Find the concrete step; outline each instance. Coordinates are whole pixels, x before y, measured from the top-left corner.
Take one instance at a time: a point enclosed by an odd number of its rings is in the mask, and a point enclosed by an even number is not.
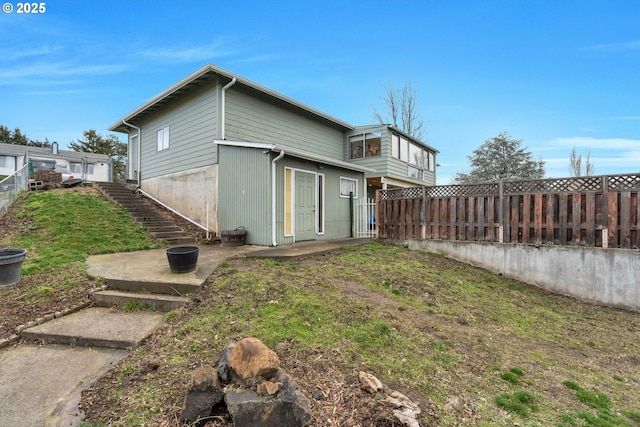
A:
[[[96,291],[91,294],[91,298],[97,307],[117,307],[122,308],[129,301],[138,301],[140,306],[162,312],[167,312],[178,309],[186,304],[190,298],[164,294],[144,294],[112,290]]]
[[[195,242],[195,239],[182,231],[183,230],[177,231],[171,231],[164,230],[160,231],[150,232],[151,235],[156,238],[161,239],[170,239],[177,238],[188,237],[193,241]]]
[[[150,225],[145,225],[145,228],[150,232],[183,232],[183,231],[180,227],[173,225],[159,225],[161,226],[154,225],[148,226]]]
[[[200,284],[186,283],[172,283],[148,281],[141,279],[132,279],[126,278],[122,279],[118,278],[107,278],[106,281],[110,289],[136,293],[146,293],[183,296],[197,291],[201,288]],[[169,272],[170,270],[167,263],[166,271]]]
[[[80,310],[75,313],[55,319],[37,326],[25,329],[20,334],[22,338],[34,341],[59,344],[122,349],[132,349],[138,346],[158,328],[164,324],[165,313],[144,311],[126,312],[116,309],[97,307]]]

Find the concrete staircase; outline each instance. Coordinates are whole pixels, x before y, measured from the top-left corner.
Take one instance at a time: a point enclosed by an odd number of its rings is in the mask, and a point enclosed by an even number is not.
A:
[[[115,183],[102,182],[93,184],[98,189],[112,202],[120,205],[127,210],[134,219],[137,222],[147,229],[154,239],[165,241],[171,245],[192,244],[195,242],[195,238],[171,221],[171,216],[164,212],[162,207],[128,189],[123,184]]]

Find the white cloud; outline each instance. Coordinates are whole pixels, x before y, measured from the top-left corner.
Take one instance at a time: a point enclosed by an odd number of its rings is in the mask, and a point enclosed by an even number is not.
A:
[[[41,85],[44,80],[49,84],[68,84],[72,82],[63,80],[59,80],[59,78],[77,77],[81,78],[90,76],[115,74],[120,73],[128,69],[128,65],[120,64],[92,65],[78,65],[67,62],[40,62],[32,64],[7,68],[0,71],[0,85],[18,84]]]
[[[231,56],[237,54],[238,50],[228,46],[225,40],[218,40],[208,45],[189,47],[167,47],[146,49],[140,50],[140,55],[148,59],[164,62],[198,62],[209,61],[216,58]]]
[[[627,149],[636,150],[640,149],[640,140],[636,139],[614,138],[603,138],[581,137],[570,137],[566,138],[556,138],[548,143],[547,148],[558,148],[571,147],[604,150],[622,150]]]
[[[614,52],[634,50],[640,50],[640,40],[631,41],[614,43],[597,44],[587,47],[583,50],[591,51],[604,52]]]

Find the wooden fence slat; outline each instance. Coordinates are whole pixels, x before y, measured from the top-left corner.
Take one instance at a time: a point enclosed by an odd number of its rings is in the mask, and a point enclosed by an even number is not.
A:
[[[543,240],[542,236],[543,224],[543,194],[536,194],[534,197],[534,242],[540,244]]]
[[[636,199],[635,197],[636,203],[636,236],[635,249],[640,249],[640,191],[639,191],[635,193],[636,195]]]
[[[478,197],[477,201],[478,201],[477,207],[478,211],[477,220],[478,228],[478,232],[477,241],[485,241],[485,226],[486,228],[485,217],[484,205],[485,197]]]
[[[449,226],[450,230],[449,240],[457,240],[457,229],[456,231],[457,223],[457,211],[458,213],[456,199],[454,198],[448,198],[448,202],[450,205]]]
[[[474,197],[472,196],[467,198],[467,212],[468,214],[466,224],[465,236],[465,240],[474,241],[474,229],[475,225],[474,216]]]
[[[518,243],[518,238],[520,222],[520,196],[515,195],[507,198],[511,206],[510,213],[510,221],[505,218],[505,222],[509,223],[510,227],[509,241],[512,243]]]
[[[607,202],[608,209],[608,227],[609,247],[616,247],[618,243],[618,206],[617,202],[618,197],[617,193],[613,192],[608,192],[608,204]]]
[[[465,231],[466,211],[466,205],[463,198],[457,198],[456,204],[457,202],[459,208],[458,221],[458,231],[457,229],[458,239],[456,240],[465,240],[465,234],[464,229]]]
[[[631,191],[622,191],[620,194],[620,239],[619,244],[621,248],[630,248],[631,244],[630,239],[630,220],[631,208],[630,210],[631,202]]]
[[[486,210],[487,233],[486,238],[489,241],[496,241],[495,234],[495,213],[494,209],[495,205],[495,197],[490,195],[487,199]]]
[[[568,193],[560,193],[558,202],[559,214],[559,237],[561,245],[566,245],[567,243],[568,212]]]
[[[551,194],[547,196],[546,213],[546,232],[545,239],[547,243],[554,244],[554,217],[555,199],[555,195]]]
[[[571,227],[572,243],[578,245],[580,244],[582,239],[581,232],[582,225],[581,221],[582,203],[582,195],[579,193],[573,193],[572,198],[572,216]]]
[[[585,242],[587,246],[595,247],[596,213],[596,194],[592,192],[588,192],[586,195],[586,201],[585,230],[586,228],[585,237]]]
[[[522,243],[526,243],[530,241],[530,223],[531,217],[530,219],[531,207],[531,194],[524,194],[522,201],[522,237],[521,239]]]

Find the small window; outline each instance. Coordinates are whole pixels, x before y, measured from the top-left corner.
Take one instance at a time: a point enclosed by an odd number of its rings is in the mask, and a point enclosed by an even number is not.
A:
[[[408,146],[408,140],[402,137],[400,139],[400,160],[405,161],[403,162],[408,162],[409,153]]]
[[[157,151],[161,151],[169,148],[169,127],[165,127],[157,132]]]
[[[413,144],[409,144],[409,159],[408,163],[415,166],[422,166],[422,149],[416,145]]]
[[[400,143],[399,136],[396,134],[392,134],[392,157],[395,158],[399,159],[400,157]]]
[[[16,157],[12,156],[1,156],[0,154],[0,167],[7,168],[13,170],[17,169],[16,168]]]
[[[381,131],[372,132],[366,133],[365,138],[365,157],[375,157],[381,155]]]
[[[360,134],[349,137],[350,153],[350,158],[355,159],[364,158],[364,135]]]
[[[357,192],[358,183],[356,179],[340,177],[340,197],[349,197],[350,193],[353,193],[353,197],[356,198],[358,197]]]

